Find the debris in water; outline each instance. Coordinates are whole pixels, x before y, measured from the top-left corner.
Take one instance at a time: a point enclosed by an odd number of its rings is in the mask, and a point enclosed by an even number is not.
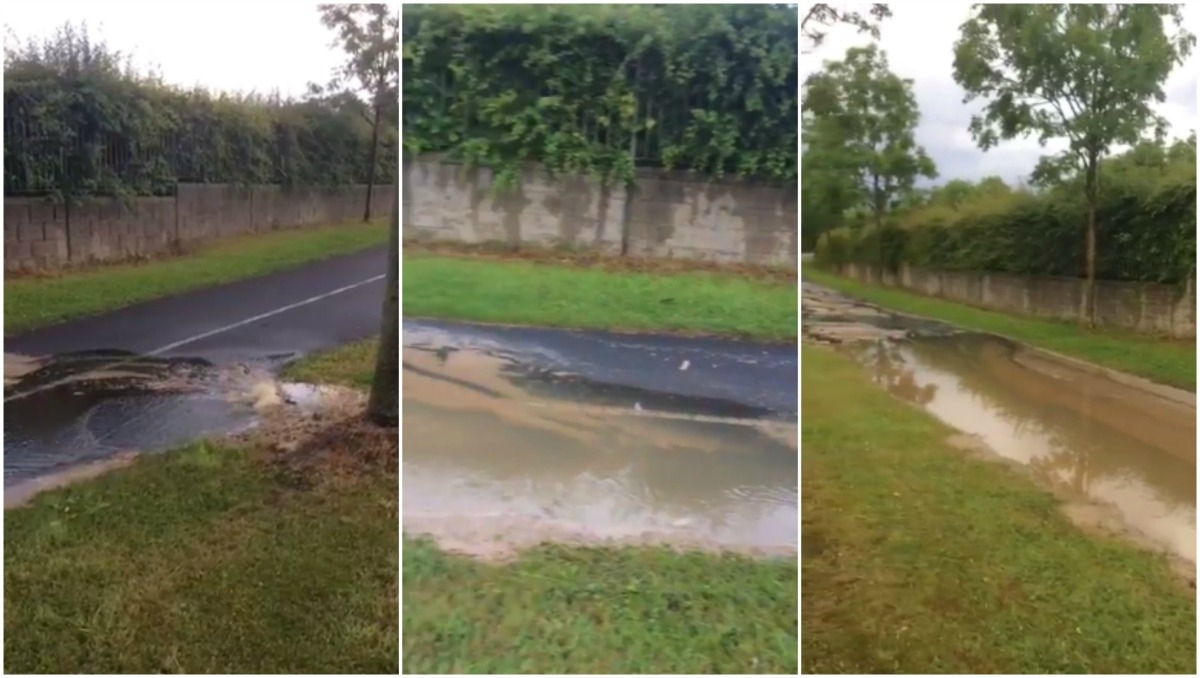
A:
[[[17,354],[12,354],[6,353],[4,356],[4,370],[5,388],[16,383],[25,376],[40,369],[45,363],[43,359]]]

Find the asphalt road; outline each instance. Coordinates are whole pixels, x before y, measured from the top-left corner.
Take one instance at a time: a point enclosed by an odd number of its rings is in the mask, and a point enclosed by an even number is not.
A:
[[[36,356],[109,349],[169,357],[200,357],[219,364],[290,354],[304,354],[366,337],[379,331],[387,258],[386,246],[339,256],[273,274],[145,302],[95,316],[83,318],[6,337],[6,352]]]
[[[375,248],[256,278],[145,302],[104,314],[75,320],[6,338],[6,352],[52,359],[46,367],[6,389],[4,487],[86,463],[106,459],[125,450],[161,450],[201,437],[247,426],[254,413],[229,402],[221,393],[179,393],[148,390],[122,379],[102,378],[64,383],[62,377],[92,373],[117,359],[128,361],[122,369],[166,374],[173,367],[194,362],[190,358],[217,365],[248,362],[278,363],[290,358],[365,337],[379,331],[387,260],[387,248]]]
[[[702,415],[793,420],[798,416],[798,350],[795,345],[765,344],[718,339],[479,325],[464,323],[407,319],[402,322],[404,347],[434,350],[472,349],[499,355],[522,367],[528,386],[552,390],[557,397],[616,405],[625,405]]]

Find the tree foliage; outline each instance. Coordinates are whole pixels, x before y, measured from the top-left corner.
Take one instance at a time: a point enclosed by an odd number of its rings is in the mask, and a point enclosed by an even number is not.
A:
[[[795,180],[797,168],[797,9],[778,5],[420,5],[406,7],[403,16],[404,140],[408,152],[444,152],[469,163],[492,166],[500,186],[516,180],[522,162],[537,161],[558,172],[583,172],[629,182],[637,165],[686,169],[717,177],[729,174],[776,181]]]
[[[884,19],[892,16],[889,5],[881,3],[872,3],[865,17],[862,12],[840,9],[825,3],[815,3],[808,5],[801,23],[801,33],[809,41],[810,49],[819,48],[823,43],[831,27],[840,24],[852,26],[860,32],[869,34],[875,39],[880,38],[880,25]]]
[[[92,195],[130,196],[168,193],[176,181],[238,184],[273,183],[288,186],[325,186],[361,183],[367,180],[371,129],[362,118],[363,102],[344,97],[320,97],[304,101],[286,100],[278,96],[250,96],[211,93],[201,89],[185,90],[164,85],[157,75],[137,72],[125,55],[89,35],[86,27],[67,24],[45,40],[6,44],[4,71],[4,184],[6,194],[47,193],[63,199]],[[397,131],[391,125],[381,132],[381,152],[377,160],[377,178],[385,183],[395,181],[399,142]]]
[[[1021,190],[1009,186],[994,176],[975,183],[957,179],[930,190],[920,204],[896,213],[884,227],[840,228],[823,235],[816,249],[817,262],[824,266],[838,267],[850,263],[875,265],[881,243],[885,248],[883,259],[893,271],[901,264],[937,271],[984,271],[1031,275],[1084,277],[1085,260],[1067,254],[1077,251],[1079,225],[1087,210],[1080,176],[1072,176],[1052,185]],[[1192,275],[1196,249],[1196,149],[1194,136],[1171,144],[1147,142],[1102,162],[1101,170],[1107,178],[1097,206],[1099,254],[1095,267],[1099,279],[1182,284]]]
[[[369,153],[363,160],[367,167],[367,191],[365,200],[363,220],[369,221],[379,146],[379,139],[384,113],[398,111],[399,83],[399,16],[390,12],[386,4],[318,4],[322,23],[337,33],[336,43],[346,54],[347,60],[330,85],[331,89],[343,88],[348,92],[359,93],[366,99],[372,115],[364,117],[371,126],[372,135]]]
[[[1166,122],[1152,111],[1150,103],[1164,101],[1163,85],[1171,71],[1189,55],[1196,38],[1181,28],[1181,5],[1123,4],[1046,4],[1038,5],[975,5],[955,47],[954,78],[967,92],[966,102],[981,97],[989,100],[981,114],[972,117],[971,133],[984,151],[1002,140],[1034,133],[1042,144],[1053,138],[1065,139],[1069,147],[1064,155],[1041,163],[1037,177],[1054,177],[1075,168],[1083,175],[1087,216],[1080,221],[1085,233],[1085,322],[1094,323],[1094,283],[1096,276],[1097,239],[1096,222],[1099,193],[1099,162],[1116,144],[1134,144],[1153,126],[1161,139]],[[1167,21],[1176,24],[1175,35],[1167,35]]]
[[[910,80],[901,78],[889,69],[885,53],[872,45],[848,50],[843,60],[826,63],[824,69],[806,79],[804,97],[804,151],[805,183],[802,192],[819,194],[808,199],[811,203],[824,202],[824,208],[817,213],[831,214],[861,205],[868,207],[876,227],[881,226],[885,217],[913,187],[917,177],[937,177],[936,167],[923,148],[915,143],[914,134],[920,115]]]

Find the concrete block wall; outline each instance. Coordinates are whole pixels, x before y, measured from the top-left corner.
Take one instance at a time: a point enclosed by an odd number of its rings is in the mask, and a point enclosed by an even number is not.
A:
[[[928,296],[939,297],[979,307],[1075,322],[1082,318],[1085,281],[1081,279],[1023,276],[998,273],[929,271],[905,265],[895,274],[885,273],[879,281],[874,267],[850,264],[841,273],[855,279],[908,289]],[[1191,339],[1196,337],[1195,280],[1190,281],[1182,288],[1170,285],[1101,280],[1096,282],[1096,321],[1098,325],[1155,335]]]
[[[705,181],[687,173],[639,169],[635,187],[627,191],[624,185],[608,185],[586,176],[554,176],[535,164],[525,167],[516,188],[494,191],[494,173],[488,168],[470,168],[435,157],[404,161],[405,180],[403,233],[405,238],[475,243],[499,241],[515,244],[555,245],[562,244],[637,257],[661,257],[796,266],[798,253],[798,214],[796,189],[736,181]]]
[[[5,271],[52,269],[71,265],[127,260],[192,248],[203,242],[267,231],[352,221],[361,217],[366,197],[366,186],[292,190],[270,185],[243,187],[221,184],[179,184],[177,195],[170,197],[137,197],[127,206],[114,199],[90,199],[68,206],[37,198],[4,198]],[[372,193],[372,215],[388,216],[395,185],[376,186]]]

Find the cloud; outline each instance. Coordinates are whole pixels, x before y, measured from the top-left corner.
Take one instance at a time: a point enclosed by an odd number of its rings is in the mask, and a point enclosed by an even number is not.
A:
[[[963,103],[964,92],[952,78],[953,45],[958,36],[958,28],[968,15],[969,4],[892,3],[893,17],[884,21],[879,45],[887,54],[891,69],[900,76],[913,80],[913,87],[922,115],[916,134],[916,140],[938,164],[939,177],[934,184],[957,178],[975,180],[996,174],[1010,183],[1028,176],[1040,156],[1057,152],[1065,148],[1065,141],[1053,140],[1042,149],[1034,136],[1006,141],[986,152],[980,151],[971,138],[968,128],[971,116],[982,109],[983,102]],[[1197,73],[1200,69],[1200,58],[1194,55],[1172,73],[1164,87],[1167,101],[1154,107],[1171,124],[1170,133],[1172,137],[1185,137],[1197,127]],[[823,61],[840,59],[848,48],[868,44],[869,37],[857,34],[852,28],[839,26],[832,29],[823,45],[800,58],[800,80],[821,68]],[[1194,33],[1200,33],[1200,10],[1189,6],[1184,9],[1184,27]],[[866,6],[851,4],[846,8],[863,10]]]

